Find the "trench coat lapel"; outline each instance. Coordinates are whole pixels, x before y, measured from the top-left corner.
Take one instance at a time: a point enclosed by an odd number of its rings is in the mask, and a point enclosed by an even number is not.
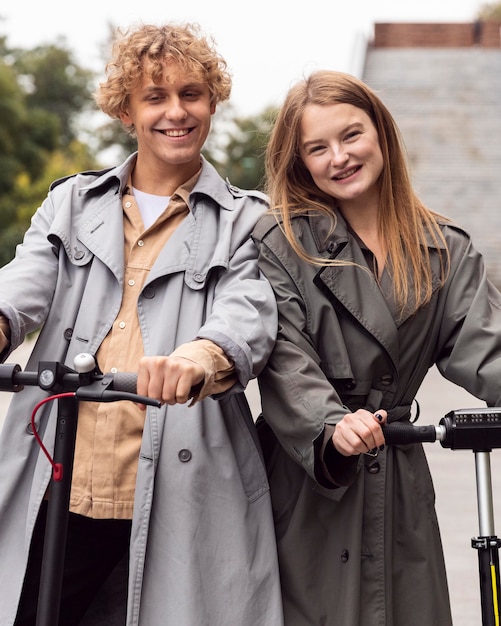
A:
[[[124,270],[123,240],[124,236],[123,225],[123,213],[120,196],[117,194],[112,196],[107,196],[100,202],[91,218],[83,225],[78,234],[78,239],[87,247],[89,251],[102,261],[115,275],[119,283],[123,284]]]
[[[353,262],[358,265],[332,266],[325,266],[318,273],[315,280],[334,302],[336,308],[340,306],[352,316],[378,341],[388,354],[396,367],[398,363],[398,329],[389,307],[374,277],[370,271],[366,271],[366,262],[362,252],[356,244],[352,244],[352,239],[348,238],[344,245],[340,245],[334,257],[340,261]]]

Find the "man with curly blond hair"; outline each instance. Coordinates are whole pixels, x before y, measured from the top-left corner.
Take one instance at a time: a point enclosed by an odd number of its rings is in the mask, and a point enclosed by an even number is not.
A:
[[[99,107],[137,139],[137,151],[122,164],[104,171],[83,172],[53,183],[13,261],[0,270],[0,348],[3,361],[32,331],[41,330],[26,369],[34,369],[40,360],[59,361],[72,367],[76,354],[90,352],[103,372],[138,371],[137,392],[159,400],[161,408],[133,404],[80,402],[59,626],[114,624],[148,626],[281,626],[282,618],[275,543],[268,484],[244,388],[264,367],[276,337],[276,306],[269,285],[260,275],[250,232],[268,204],[262,193],[234,188],[200,155],[217,105],[230,97],[231,77],[212,41],[194,24],[141,25],[119,34],[96,97]],[[0,625],[35,625],[47,501],[50,497],[50,467],[23,419],[45,394],[33,386],[14,397],[0,439]],[[55,406],[46,404],[36,424],[49,452],[54,446]]]

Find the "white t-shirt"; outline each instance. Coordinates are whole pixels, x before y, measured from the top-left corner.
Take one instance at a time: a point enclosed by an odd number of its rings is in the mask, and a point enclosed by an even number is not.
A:
[[[161,196],[145,193],[133,187],[133,194],[141,214],[145,230],[149,228],[154,223],[167,207],[171,197],[169,196]]]

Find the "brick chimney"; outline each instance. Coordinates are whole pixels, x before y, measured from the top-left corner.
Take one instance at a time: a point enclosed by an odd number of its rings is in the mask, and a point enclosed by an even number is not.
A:
[[[472,23],[376,23],[372,48],[462,48],[466,47],[501,48],[501,21],[477,21]]]

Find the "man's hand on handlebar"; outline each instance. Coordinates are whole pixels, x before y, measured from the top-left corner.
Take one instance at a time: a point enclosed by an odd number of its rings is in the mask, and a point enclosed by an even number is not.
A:
[[[163,356],[143,357],[140,361],[137,379],[137,394],[159,400],[163,404],[173,405],[179,403],[184,405],[194,394],[193,389],[203,383],[205,375],[204,369],[201,365],[183,357]],[[140,408],[145,409],[145,405],[139,404]]]

